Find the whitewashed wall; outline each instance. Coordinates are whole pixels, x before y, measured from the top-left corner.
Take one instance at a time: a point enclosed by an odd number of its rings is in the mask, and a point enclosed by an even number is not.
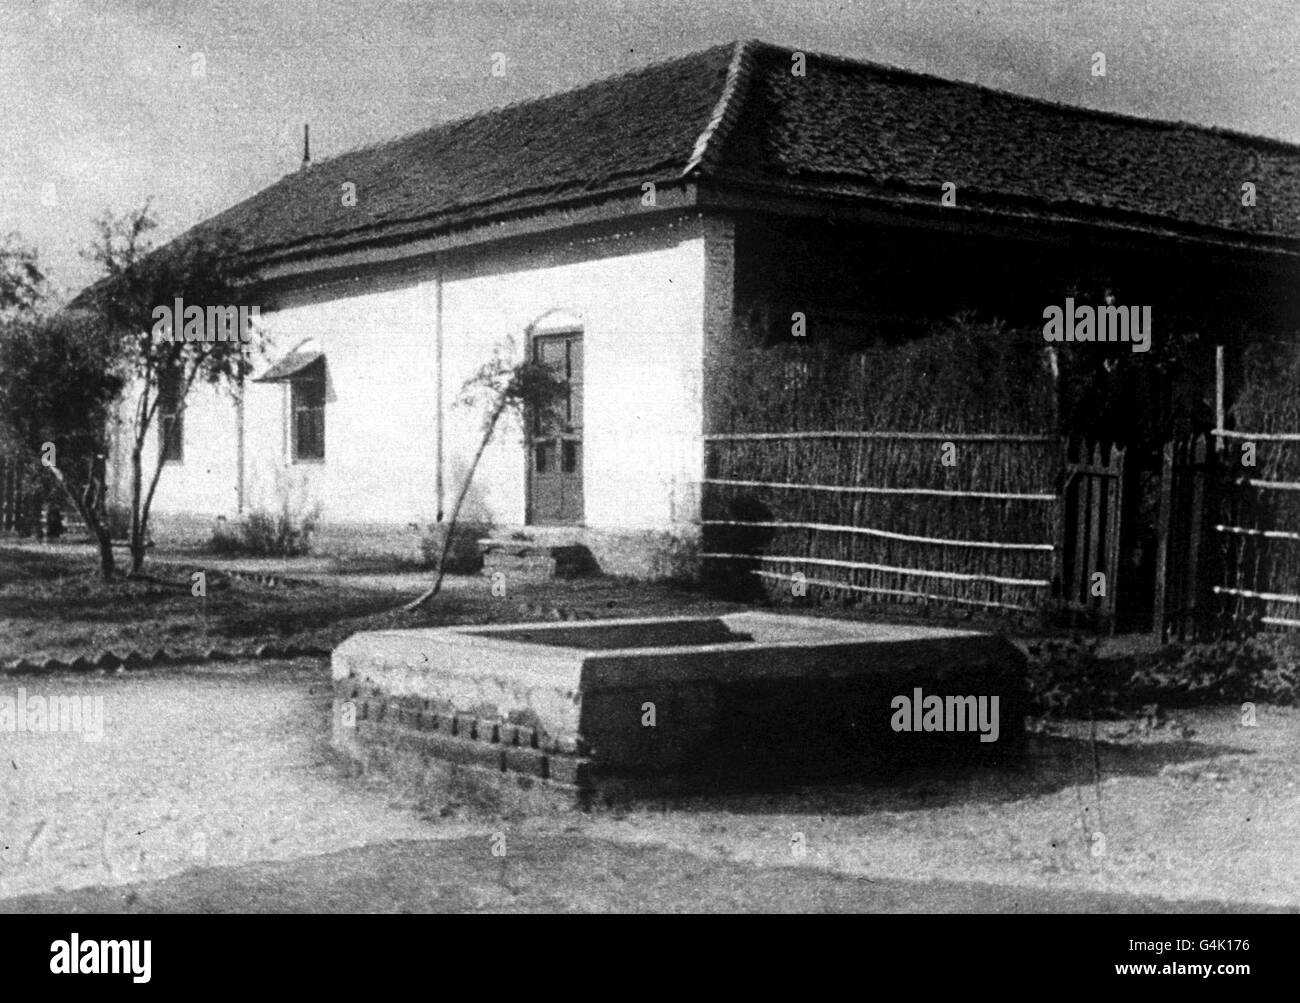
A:
[[[182,463],[166,463],[158,485],[152,511],[175,512],[210,522],[218,515],[232,516],[236,508],[236,465],[238,428],[232,391],[200,383],[191,391],[184,420],[184,450]],[[111,451],[110,497],[113,503],[127,505],[130,498],[130,451],[132,444],[131,422],[139,396],[132,392],[123,402]],[[158,441],[158,422],[155,417],[154,426],[147,439],[142,460],[146,487],[155,467]]]
[[[483,413],[454,406],[463,384],[509,334],[521,352],[529,325],[561,313],[579,320],[584,332],[585,371],[584,472],[586,526],[599,530],[687,531],[698,516],[704,312],[704,243],[690,223],[642,233],[539,248],[462,255],[443,264],[445,509],[449,509],[477,442]],[[245,508],[277,507],[281,492],[290,491],[301,504],[319,504],[325,524],[427,524],[435,518],[436,346],[437,281],[431,271],[301,293],[261,319],[269,350],[254,375],[309,338],[326,352],[329,380],[324,463],[292,463],[288,453],[288,390],[284,384],[248,384],[245,411]],[[198,388],[185,415],[185,463],[167,466],[155,500],[155,513],[211,518],[236,515],[236,413],[227,393]],[[473,507],[503,526],[521,525],[525,518],[525,453],[518,423],[501,428],[476,477]]]
[[[448,268],[444,293],[445,368],[447,401],[458,396],[459,388],[507,334],[522,351],[524,331],[532,324],[567,314],[582,323],[584,347],[584,498],[586,526],[601,529],[669,529],[698,517],[694,496],[700,475],[701,389],[703,313],[703,241],[691,238],[676,244],[608,257],[530,267],[506,260],[481,260]],[[506,429],[485,457],[480,482],[488,509],[499,522],[522,524],[525,516],[525,459],[522,430],[516,425]],[[449,496],[476,443],[481,415],[452,407],[447,413],[447,448]]]
[[[277,508],[283,491],[320,506],[322,520],[329,522],[412,522],[422,520],[432,494],[435,412],[434,284],[427,280],[396,289],[339,297],[280,310],[266,317],[268,356],[255,375],[308,339],[325,351],[327,371],[325,460],[320,462],[292,462],[289,447],[289,389],[287,383],[249,383],[245,404],[246,450],[246,507]]]

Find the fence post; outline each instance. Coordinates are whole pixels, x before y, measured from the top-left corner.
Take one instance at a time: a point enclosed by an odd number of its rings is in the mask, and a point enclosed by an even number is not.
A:
[[[1103,567],[1101,545],[1101,506],[1107,479],[1104,473],[1104,459],[1099,443],[1094,445],[1090,458],[1089,531],[1086,594],[1091,600],[1091,575]],[[1106,579],[1103,586],[1104,592],[1096,608],[1098,616],[1095,626],[1102,627],[1108,615],[1110,600],[1110,581]]]
[[[1117,585],[1120,549],[1120,536],[1122,525],[1122,488],[1125,451],[1112,443],[1108,463],[1112,473],[1109,481],[1107,495],[1106,552],[1107,597],[1108,601],[1109,628],[1112,635],[1116,632]]]
[[[1174,447],[1173,442],[1165,442],[1162,451],[1161,483],[1157,535],[1157,542],[1154,590],[1153,629],[1157,638],[1163,641],[1165,624],[1168,548],[1172,519],[1172,490]]]
[[[1066,531],[1068,508],[1068,497],[1072,481],[1070,476],[1069,439],[1063,436],[1060,441],[1060,492],[1059,501],[1055,508],[1055,520],[1053,531],[1052,582],[1058,609],[1062,615],[1068,601],[1068,587],[1065,579]]]
[[[1216,345],[1215,350],[1216,384],[1215,392],[1216,422],[1215,429],[1216,433],[1223,431],[1225,427],[1225,400],[1224,345]],[[1224,442],[1222,436],[1215,434],[1215,453],[1221,452]]]
[[[1185,595],[1186,621],[1190,629],[1191,639],[1195,640],[1199,633],[1201,608],[1198,580],[1202,527],[1202,512],[1204,500],[1204,484],[1208,449],[1207,439],[1198,436],[1193,440],[1190,458],[1191,462],[1190,471],[1192,486],[1190,505]]]
[[[1086,439],[1079,442],[1079,463],[1084,469],[1077,478],[1078,485],[1076,493],[1076,530],[1072,572],[1071,599],[1076,605],[1075,624],[1079,622],[1080,617],[1085,617],[1088,606],[1087,573],[1087,558],[1085,552],[1087,525],[1086,517],[1090,509],[1090,493],[1092,478],[1087,474],[1088,452]]]

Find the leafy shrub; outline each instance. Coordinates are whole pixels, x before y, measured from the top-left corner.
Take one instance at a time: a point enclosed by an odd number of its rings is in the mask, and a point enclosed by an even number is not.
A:
[[[1030,647],[1028,683],[1037,712],[1051,716],[1082,717],[1092,713],[1100,717],[1123,716],[1155,706],[1184,707],[1253,701],[1277,704],[1293,704],[1300,700],[1300,637],[1279,634],[1210,643],[1165,645],[1153,654],[1099,659],[1096,640],[1047,641]]]
[[[240,535],[215,531],[208,542],[206,549],[211,554],[222,556],[235,556],[247,553],[243,540]]]
[[[1064,717],[1086,716],[1090,710],[1097,713],[1096,692],[1097,675],[1101,663],[1097,656],[1097,640],[1076,638],[1067,641],[1049,640],[1029,647],[1027,682],[1031,699],[1038,712],[1046,715]]]
[[[275,515],[260,511],[252,512],[241,526],[241,535],[246,552],[256,555],[288,557],[304,555],[310,551],[310,541],[318,522],[318,513],[314,511],[298,518],[289,512],[283,511]]]
[[[1240,701],[1254,696],[1260,682],[1273,668],[1273,658],[1265,648],[1248,639],[1244,641],[1223,641],[1207,644],[1169,645],[1161,649],[1151,660],[1133,670],[1130,682],[1132,690],[1159,694],[1161,703],[1172,706],[1186,706]]]
[[[1272,665],[1256,682],[1275,697],[1270,697],[1272,703],[1287,704],[1300,702],[1300,635],[1287,633],[1257,635],[1254,639],[1255,643],[1267,650],[1272,657]]]
[[[453,574],[475,574],[482,569],[482,556],[477,540],[491,534],[492,526],[483,522],[458,522],[454,528],[446,564],[446,571]],[[420,543],[422,555],[426,566],[435,568],[450,523],[444,522],[427,525]]]
[[[256,509],[239,524],[237,535],[219,527],[215,530],[208,547],[209,551],[217,554],[268,557],[295,557],[310,553],[312,537],[319,523],[319,508],[300,514],[283,508],[278,514]]]
[[[277,557],[294,557],[310,553],[312,538],[320,523],[321,505],[310,502],[310,484],[301,477],[295,478],[282,471],[276,471],[274,484],[279,506],[275,512],[260,507],[253,510],[238,524],[238,535],[232,534],[224,519],[218,520],[208,549],[214,553]]]

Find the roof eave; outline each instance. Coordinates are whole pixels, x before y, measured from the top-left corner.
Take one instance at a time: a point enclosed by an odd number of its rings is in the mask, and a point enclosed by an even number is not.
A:
[[[768,182],[711,179],[701,182],[697,203],[703,208],[764,211],[793,216],[824,216],[830,208],[841,218],[858,218],[863,222],[908,222],[943,229],[968,228],[973,221],[991,229],[1017,230],[1023,236],[1025,228],[1047,225],[1098,230],[1161,241],[1177,241],[1244,252],[1300,259],[1300,239],[1277,235],[1258,235],[1211,226],[1183,224],[1133,213],[1122,214],[1103,209],[1090,213],[1081,208],[1028,202],[993,205],[981,204],[967,195],[961,207],[939,207],[932,197],[899,192],[883,192],[852,185],[828,185],[812,181]]]
[[[249,261],[258,282],[271,284],[281,280],[357,267],[399,263],[455,250],[606,222],[661,219],[696,207],[698,195],[697,186],[692,180],[657,186],[655,207],[645,207],[640,187],[542,207],[531,207],[488,215],[469,214],[464,221],[441,219],[420,226],[361,235],[354,240],[331,242],[324,246],[301,247],[250,256]]]

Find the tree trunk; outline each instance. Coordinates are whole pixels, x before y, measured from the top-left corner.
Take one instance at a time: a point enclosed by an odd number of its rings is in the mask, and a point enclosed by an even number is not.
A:
[[[453,507],[442,542],[433,586],[415,599],[401,607],[405,611],[412,611],[419,608],[428,602],[438,594],[445,576],[445,569],[453,534],[455,530],[458,517],[480,460],[493,435],[498,422],[506,407],[504,402],[495,409],[485,429],[484,435],[473,458]]]
[[[164,465],[164,455],[160,447],[154,471],[147,491],[142,500],[137,497],[134,502],[139,514],[138,518],[140,542],[139,555],[137,559],[133,553],[133,573],[138,573],[142,568],[146,552],[146,542],[148,538],[148,529],[152,504]]]
[[[116,567],[111,538],[107,526],[102,523],[94,506],[88,504],[73,491],[58,468],[52,466],[51,470],[65,495],[94,535],[99,548],[101,577],[106,581],[112,581],[116,576]]]
[[[136,574],[142,570],[145,555],[144,550],[144,527],[141,521],[141,497],[143,486],[142,456],[141,445],[138,441],[132,451],[131,462],[131,499],[132,509],[130,539],[131,573]]]
[[[113,553],[111,537],[106,527],[95,525],[94,530],[96,535],[100,556],[101,575],[104,581],[112,581],[116,576],[116,565]]]

